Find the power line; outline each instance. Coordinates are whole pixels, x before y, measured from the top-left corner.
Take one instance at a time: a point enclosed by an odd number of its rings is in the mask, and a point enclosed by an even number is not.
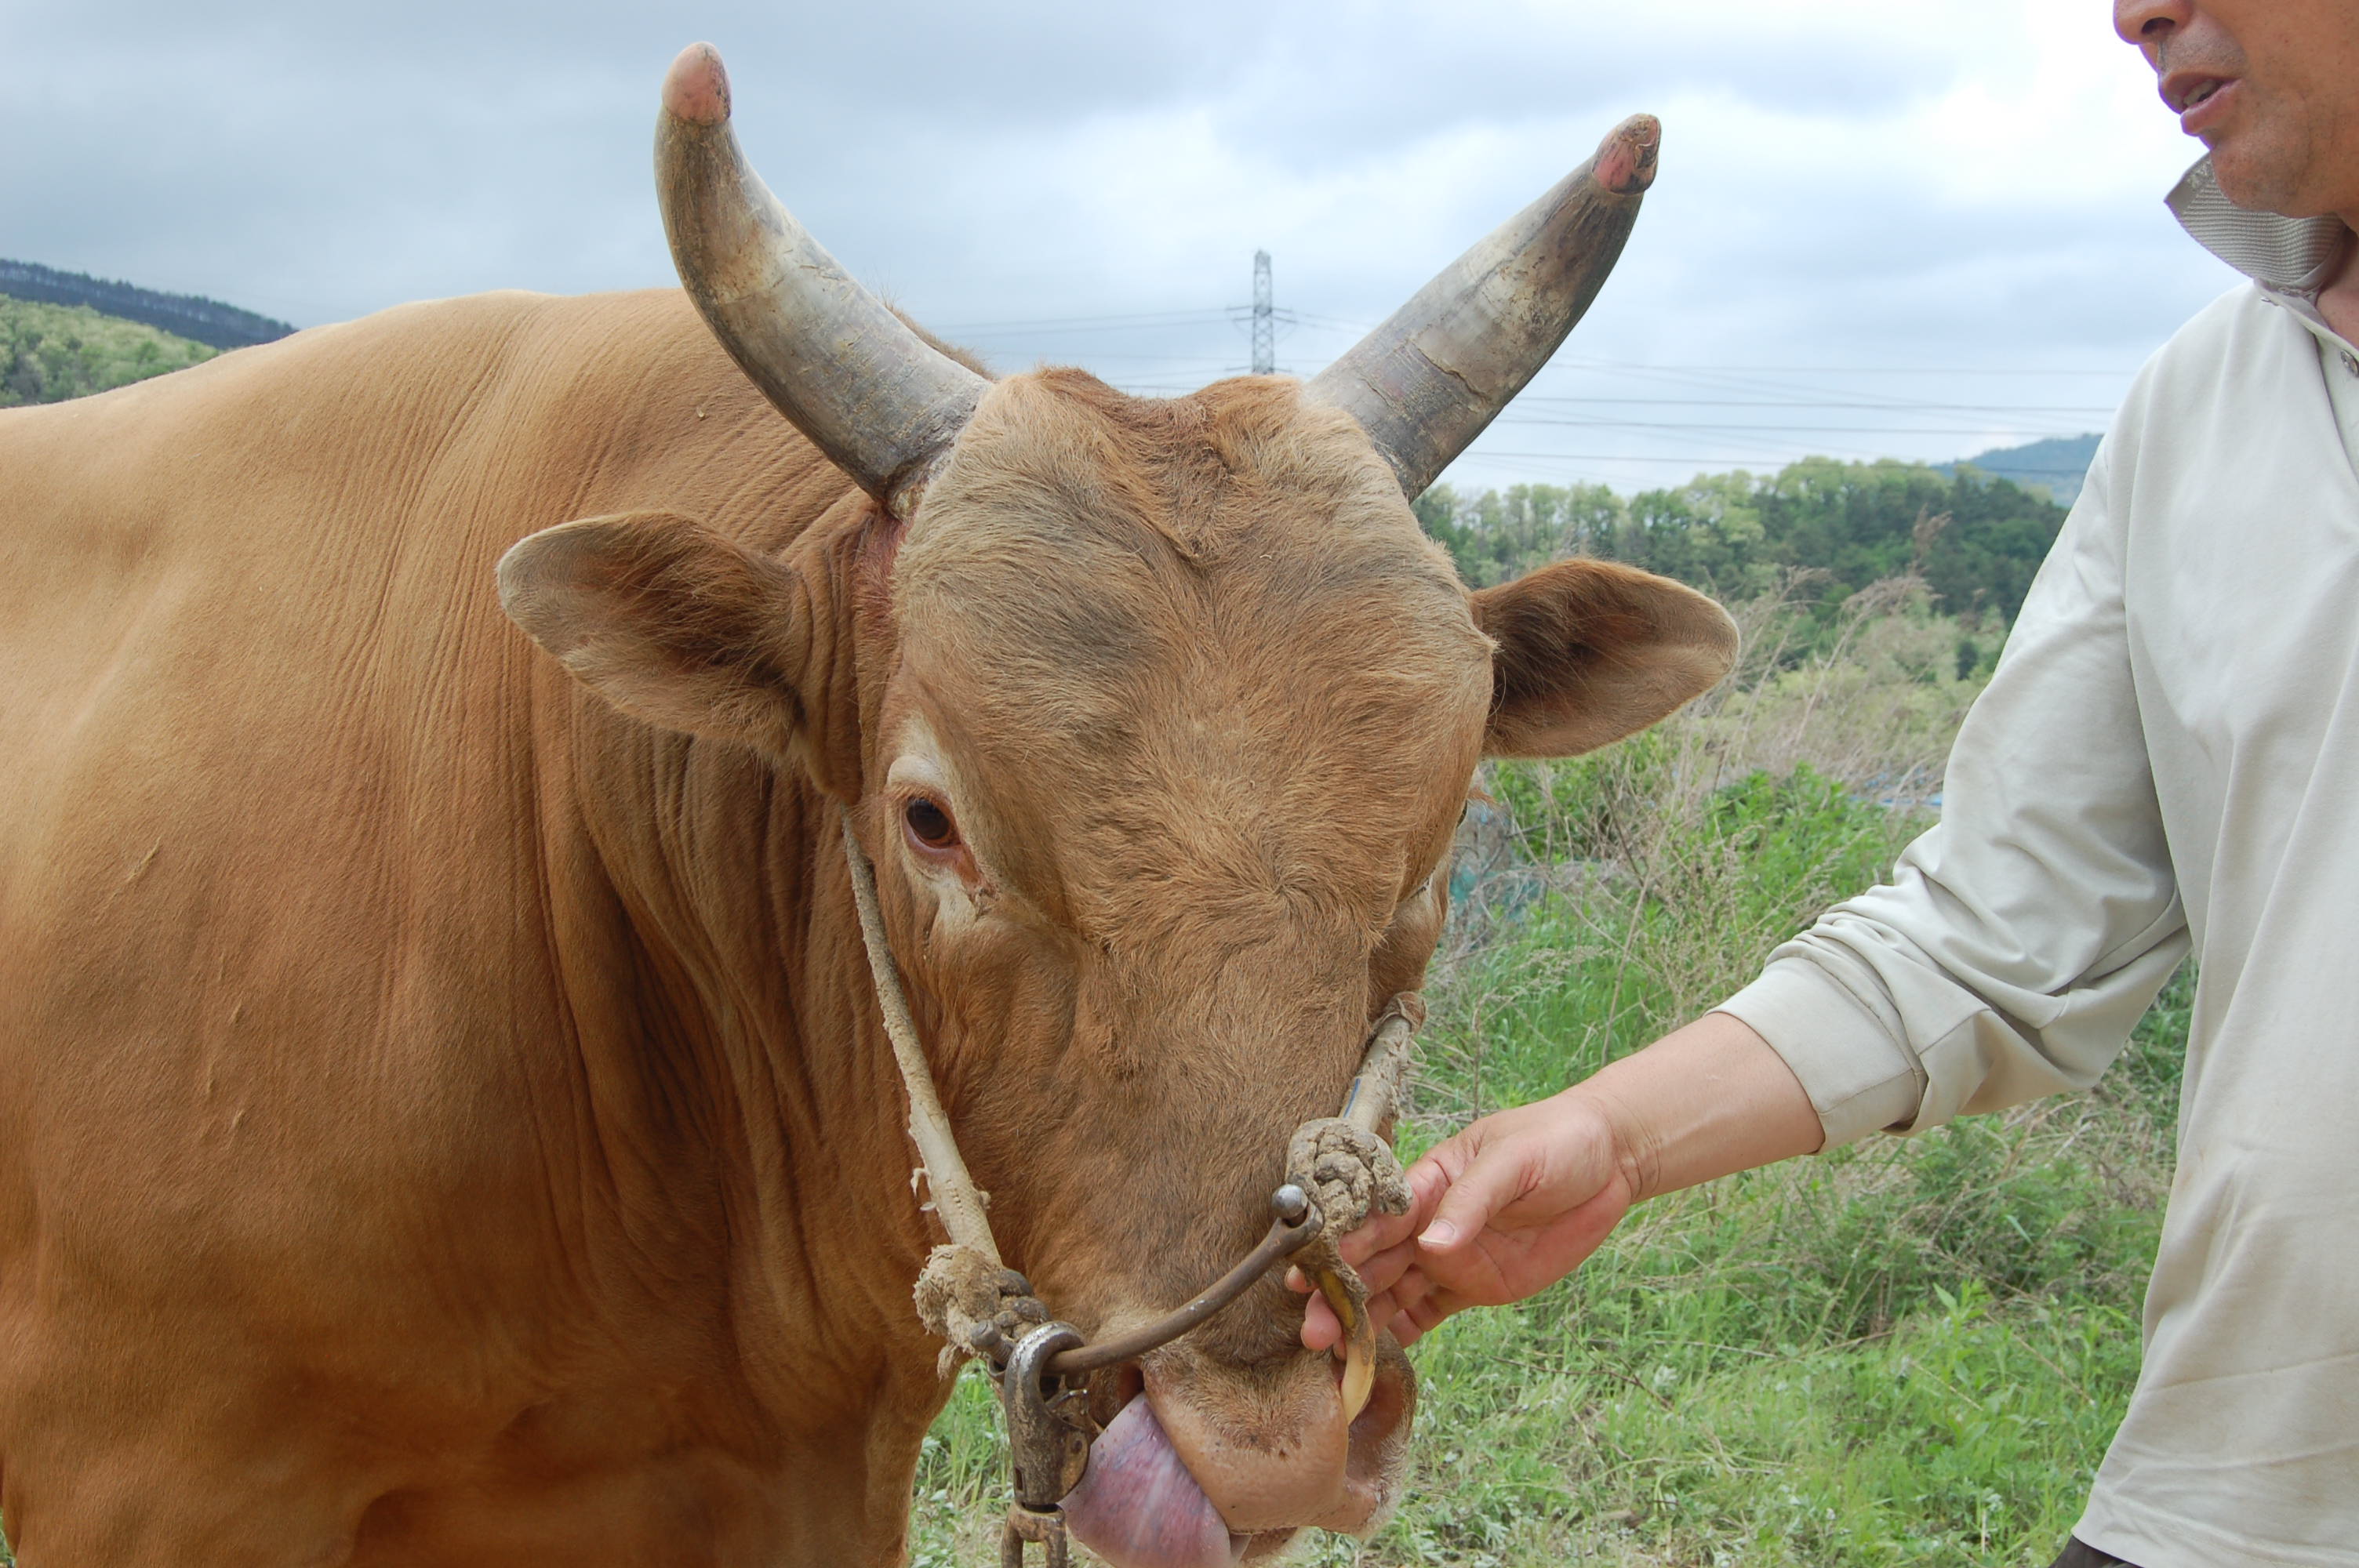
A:
[[[2013,378],[2070,395],[2055,378],[2094,377],[2127,383],[2129,370],[2026,365],[1763,364],[1591,360],[1561,356],[1499,423],[1502,428],[1584,430],[1657,450],[1617,453],[1469,450],[1467,460],[1515,468],[1653,463],[1777,470],[1805,448],[1837,460],[1888,457],[1891,446],[1972,438],[1992,446],[2074,438],[2114,413],[2111,405],[1973,404],[1937,400],[1925,394],[1969,389],[1924,384],[1923,379]],[[1139,395],[1184,394],[1214,373],[1273,373],[1277,339],[1299,330],[1337,335],[1370,331],[1368,322],[1275,306],[1270,253],[1255,252],[1252,303],[1221,309],[1147,310],[965,322],[940,330],[1002,356],[1070,354]],[[1710,417],[1717,410],[1763,410],[1786,414],[1866,413],[1940,420],[1933,426],[1729,423]],[[1248,339],[1250,365],[1236,365],[1227,354],[1139,351],[1158,340],[1175,350],[1206,347],[1203,332],[1216,322],[1233,322]],[[1692,438],[1730,444],[1758,436],[1767,449],[1750,457],[1661,451]],[[1572,376],[1593,392],[1559,394],[1543,388],[1573,384]],[[2080,472],[2010,465],[2019,474]],[[1878,450],[1852,448],[1860,437],[1878,438]]]
[[[1787,465],[1798,460],[1763,455],[1737,456],[1679,454],[1647,455],[1592,453],[1483,451],[1468,454],[1487,458],[1576,461],[1726,464],[1742,466]]]
[[[1823,386],[1777,381],[1756,375],[1699,369],[1649,368],[1630,366],[1614,373],[1666,384],[1672,389],[1692,388],[1701,392],[1763,395],[1788,399],[1828,396],[1830,389]],[[1916,406],[1928,399],[1852,387],[1847,395],[1880,406],[1899,408]]]
[[[1091,316],[1010,319],[929,325],[929,330],[940,333],[956,333],[1094,328],[1108,325],[1206,323],[1227,319],[1228,312],[1216,308],[1177,311],[1117,313]]]
[[[1610,462],[1638,462],[1787,466],[1800,460],[1792,457],[1678,454],[1645,455],[1620,453],[1598,453],[1481,451],[1468,454],[1491,459]],[[2002,475],[2017,472],[2080,475],[2088,471],[2082,467],[2051,468],[2007,463]],[[1954,460],[1943,460],[1941,463],[1889,458],[1907,466],[1939,467]]]
[[[2128,377],[2136,368],[2081,368],[2038,366],[1756,365],[1674,362],[1611,362],[1563,356],[1549,368],[1564,371],[1617,373],[1735,376],[1800,374],[1821,375],[1940,375]],[[930,330],[948,333],[1121,330],[1125,327],[1204,324],[1230,319],[1234,312],[1216,308],[1108,313],[1100,315],[929,324]],[[1365,332],[1375,324],[1311,311],[1273,309],[1272,316],[1310,328]]]
[[[2114,411],[2112,406],[2047,406],[2016,405],[1981,406],[1909,402],[1904,404],[1820,401],[1801,399],[1766,399],[1747,400],[1686,398],[1543,395],[1527,394],[1516,399],[1516,404],[1637,406],[1740,408],[1812,408],[1879,411],[1887,410],[1951,413],[2047,413],[2108,416]]]
[[[1503,417],[1496,424],[1530,430],[1551,429],[1599,432],[1663,433],[1717,437],[1755,435],[1847,435],[2019,438],[2029,440],[2071,440],[2098,433],[2069,427],[1986,423],[1930,426],[1900,425],[1836,426],[1813,423],[1789,424],[1656,421],[1600,419],[1585,421],[1534,420]]]
[[[2103,377],[2128,377],[2136,369],[2067,369],[2046,367],[1791,366],[1650,364],[1569,359],[1558,362],[1563,368],[1618,372],[1664,371],[1732,374],[1813,374],[2057,375]]]

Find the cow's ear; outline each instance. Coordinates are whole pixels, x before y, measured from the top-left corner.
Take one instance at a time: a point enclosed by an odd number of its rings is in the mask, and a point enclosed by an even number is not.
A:
[[[1734,623],[1717,603],[1680,584],[1624,566],[1593,559],[1563,560],[1473,596],[1476,622],[1495,643],[1493,702],[1485,741],[1486,754],[1511,757],[1560,757],[1587,752],[1644,729],[1715,685],[1733,665],[1739,642]]]
[[[508,550],[496,568],[502,606],[512,619],[593,691],[626,713],[669,730],[749,743],[775,755],[787,755],[805,719],[801,682],[810,629],[809,597],[790,566],[754,554],[685,516],[650,512],[574,521],[528,536]]]

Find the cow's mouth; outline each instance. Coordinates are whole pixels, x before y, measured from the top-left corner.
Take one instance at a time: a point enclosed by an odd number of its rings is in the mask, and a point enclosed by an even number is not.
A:
[[[1299,1531],[1292,1528],[1240,1532],[1229,1530],[1168,1438],[1146,1397],[1135,1397],[1093,1444],[1089,1472],[1063,1504],[1072,1533],[1114,1568],[1228,1568],[1267,1560],[1284,1550]]]
[[[1359,1534],[1383,1521],[1397,1492],[1416,1384],[1404,1357],[1386,1337],[1371,1404],[1355,1420],[1343,1421],[1334,1366],[1322,1357],[1295,1363],[1286,1397],[1249,1411],[1217,1377],[1165,1380],[1149,1369],[1145,1391],[1134,1391],[1092,1445],[1088,1470],[1063,1505],[1073,1534],[1116,1568],[1226,1568],[1276,1558],[1305,1525]]]
[[[1165,1433],[1144,1394],[1134,1396],[1093,1444],[1086,1475],[1063,1503],[1072,1534],[1117,1568],[1227,1568],[1242,1561],[1251,1538],[1230,1530]]]

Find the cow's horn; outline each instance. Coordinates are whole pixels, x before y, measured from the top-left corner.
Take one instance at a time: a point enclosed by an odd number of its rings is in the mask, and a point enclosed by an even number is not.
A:
[[[772,403],[835,464],[899,516],[969,417],[988,383],[929,345],[849,276],[780,204],[745,161],[730,125],[730,87],[717,49],[700,42],[680,52],[666,77],[657,137],[657,173],[660,203],[679,276],[723,347]]]
[[[1408,495],[1416,497],[1476,438],[1549,360],[1590,305],[1618,258],[1655,172],[1661,127],[1653,116],[1638,114],[1608,135],[1593,157],[1462,255],[1365,339],[1309,384],[1308,396],[1352,413],[1392,466]]]

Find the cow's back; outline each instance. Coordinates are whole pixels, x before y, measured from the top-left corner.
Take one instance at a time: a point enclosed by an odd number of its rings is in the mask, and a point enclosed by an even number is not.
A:
[[[12,1512],[72,1485],[102,1530],[73,1547],[135,1562],[156,1477],[220,1469],[190,1446],[217,1445],[264,1479],[240,1497],[182,1500],[223,1518],[182,1532],[239,1551],[277,1476],[287,1487],[290,1551],[352,1522],[319,1508],[322,1462],[362,1487],[397,1483],[419,1445],[462,1454],[504,1439],[467,1422],[528,1400],[552,1358],[594,1349],[517,1343],[518,1323],[559,1335],[639,1336],[647,1365],[694,1355],[698,1329],[568,1277],[561,1254],[582,1227],[584,1106],[555,926],[592,955],[623,913],[602,906],[564,757],[575,705],[497,608],[493,564],[516,537],[576,516],[669,505],[771,542],[796,524],[776,496],[829,487],[827,473],[718,352],[676,292],[574,299],[507,295],[402,308],[79,403],[0,414],[0,1459]],[[188,1376],[158,1385],[158,1350]],[[136,1411],[106,1401],[136,1384]]]

